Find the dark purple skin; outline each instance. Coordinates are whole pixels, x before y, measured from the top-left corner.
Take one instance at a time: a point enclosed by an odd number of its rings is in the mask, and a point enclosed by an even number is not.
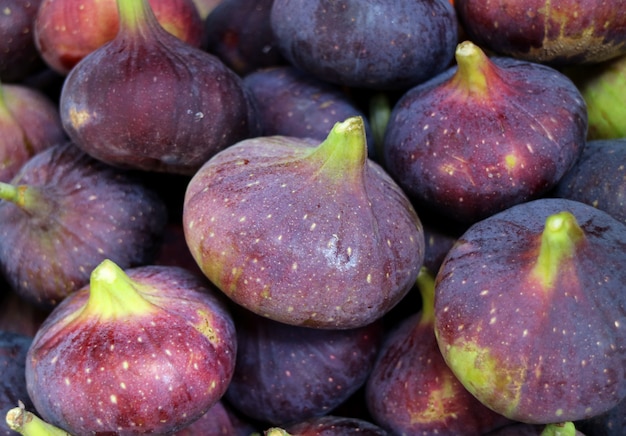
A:
[[[626,398],[616,406],[607,412],[585,420],[575,422],[576,428],[581,430],[585,434],[589,436],[623,436],[626,432]]]
[[[204,39],[202,45],[204,49],[220,58],[227,66],[240,75],[245,75],[257,69],[286,63],[279,50],[270,26],[270,12],[274,0],[223,0],[209,13],[204,22]]]
[[[0,111],[0,136],[3,142],[0,151],[0,181],[8,182],[13,178],[24,163],[34,155],[53,145],[66,142],[67,136],[62,126],[57,105],[42,92],[24,84],[6,84],[0,84],[0,105],[4,105],[8,112]]]
[[[33,406],[27,391],[25,373],[26,356],[32,341],[32,337],[27,336],[10,331],[0,330],[0,419],[0,435],[5,436],[16,436],[15,432],[9,428],[5,420],[8,411],[18,406],[20,401],[25,404],[26,409],[32,410]]]
[[[71,70],[65,81],[60,98],[60,112],[63,125],[71,139],[87,153],[114,166],[149,171],[191,175],[207,160],[217,152],[242,139],[256,135],[258,128],[254,103],[239,77],[218,58],[175,37],[160,26],[151,12],[147,11],[141,32],[121,27],[115,39],[92,52]]]
[[[281,51],[291,64],[326,81],[351,87],[374,89],[398,89],[411,87],[432,77],[446,68],[452,60],[457,40],[457,19],[454,9],[448,0],[399,2],[392,0],[344,0],[340,1],[320,0],[275,0],[271,13],[271,25]]]
[[[262,135],[278,135],[315,138],[321,141],[325,139],[335,123],[360,114],[364,120],[368,145],[368,155],[373,158],[375,154],[374,147],[374,137],[366,116],[349,95],[337,86],[290,66],[278,66],[258,70],[247,75],[242,79],[256,98]]]
[[[137,175],[110,166],[90,157],[70,142],[50,147],[29,160],[12,181],[12,185],[25,185],[40,190],[45,200],[30,214],[8,200],[0,202],[0,268],[14,291],[23,297],[45,309],[51,309],[68,294],[87,284],[91,272],[103,259],[109,258],[123,268],[148,264],[154,257],[167,221],[167,210],[161,199],[143,184]]]
[[[493,52],[518,58],[558,66],[600,62],[626,53],[626,3],[622,0],[611,2],[600,0],[563,0],[555,4],[545,0],[530,0],[522,2],[515,0],[454,0],[459,19],[469,38]]]
[[[219,400],[201,417],[183,429],[176,432],[174,436],[251,436],[256,430],[254,427],[243,420],[232,411],[230,406],[225,404],[223,400]]]
[[[626,226],[606,213],[583,203],[570,200],[545,198],[515,206],[475,224],[467,230],[447,256],[436,278],[435,311],[435,329],[439,345],[445,359],[449,346],[471,344],[484,368],[497,367],[488,391],[478,398],[488,406],[514,420],[538,424],[586,419],[608,411],[626,396],[626,337],[623,331],[626,321]],[[563,211],[573,214],[585,237],[576,243],[572,256],[560,262],[558,273],[551,287],[532,275],[547,217]],[[488,353],[476,352],[474,346]]]
[[[626,169],[624,164],[626,160],[626,138],[616,138],[618,139],[596,140],[588,141],[583,150],[582,155],[570,171],[561,179],[553,192],[554,196],[582,202],[593,206],[608,213],[626,224]]]
[[[292,436],[351,436],[356,435],[361,436],[391,436],[388,432],[374,424],[368,421],[358,418],[329,415],[309,419],[289,426],[285,430]]]
[[[509,58],[499,57],[488,60],[483,72],[488,84],[487,95],[470,95],[454,80],[457,69],[456,65],[431,80],[406,92],[394,106],[385,134],[383,149],[384,167],[414,201],[417,209],[429,209],[449,219],[470,224],[519,203],[541,197],[553,188],[579,157],[585,143],[587,124],[586,106],[580,92],[566,76],[547,66]],[[508,153],[516,155],[517,165],[510,171],[505,164]]]
[[[247,311],[236,312],[238,353],[235,372],[225,397],[237,410],[254,419],[274,426],[284,425],[327,414],[344,402],[364,384],[376,357],[382,335],[382,325],[377,322],[355,329],[331,330],[292,326],[267,319]]]
[[[373,422],[387,430],[392,434],[443,434],[473,436],[479,436],[489,431],[509,423],[509,420],[487,408],[465,389],[448,367],[443,359],[434,334],[433,321],[423,323],[421,313],[414,314],[398,323],[387,335],[378,355],[376,363],[366,382],[366,400]]]
[[[45,64],[36,47],[33,35],[34,20],[41,0],[26,1],[22,0],[3,0],[2,5],[3,10],[11,13],[0,13],[0,82],[21,82],[28,76],[44,69]]]
[[[236,352],[235,326],[229,310],[218,291],[182,268],[159,266],[145,266],[126,270],[126,274],[138,284],[141,295],[159,309],[155,313],[134,315],[130,319],[101,321],[98,316],[82,317],[78,315],[89,299],[89,285],[74,293],[56,307],[33,340],[26,361],[26,378],[28,390],[38,413],[48,422],[75,434],[108,434],[129,435],[147,433],[163,434],[178,431],[200,418],[221,398],[233,374]]]

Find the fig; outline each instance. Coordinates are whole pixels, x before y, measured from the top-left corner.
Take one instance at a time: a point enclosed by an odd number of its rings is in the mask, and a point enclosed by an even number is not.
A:
[[[183,429],[178,431],[173,435],[178,436],[250,436],[255,434],[255,428],[251,425],[241,419],[231,410],[232,408],[223,401],[219,399],[203,416]]]
[[[270,16],[270,24],[281,53],[294,66],[329,82],[350,87],[372,89],[402,89],[417,85],[444,70],[453,58],[454,48],[457,42],[458,25],[454,9],[448,0],[417,1],[401,2],[394,0],[348,0],[340,1],[318,0],[274,0]]]
[[[366,382],[366,400],[373,422],[386,429],[392,434],[404,435],[419,434],[445,434],[482,435],[489,431],[509,423],[510,421],[486,407],[467,391],[448,367],[443,359],[434,334],[434,277],[426,268],[422,268],[417,280],[422,300],[422,310],[397,323],[387,334],[374,366]]]
[[[579,429],[587,435],[591,436],[595,435],[606,436],[620,436],[626,434],[626,398],[614,407],[605,413],[575,423],[577,429]]]
[[[204,34],[202,47],[209,52],[219,57],[227,66],[240,75],[245,75],[258,69],[286,63],[279,50],[270,26],[270,12],[274,0],[223,0],[214,7],[205,19],[204,26]]]
[[[237,410],[254,420],[275,425],[284,425],[327,414],[344,402],[365,383],[377,354],[382,333],[382,325],[379,321],[355,329],[319,329],[289,325],[256,315],[248,311],[234,311],[237,322],[237,339],[238,349],[234,374],[225,396],[226,400]]]
[[[23,402],[26,407],[32,408],[33,406],[29,397],[26,384],[25,373],[26,356],[33,338],[22,334],[3,330],[0,330],[0,367],[1,371],[0,382],[0,419],[5,417],[9,411],[17,405],[19,401]],[[3,418],[0,423],[0,435],[7,436],[14,434]]]
[[[193,47],[170,34],[159,25],[147,0],[118,0],[120,24],[120,30],[114,39],[92,52],[73,68],[66,78],[60,97],[60,112],[63,125],[72,141],[90,155],[113,166],[149,171],[191,175],[216,152],[256,132],[256,115],[252,98],[239,77],[216,57],[198,48]]]
[[[278,135],[313,138],[322,141],[327,137],[334,124],[353,116],[361,116],[365,125],[369,157],[375,158],[374,137],[368,119],[351,96],[341,88],[317,78],[291,66],[276,66],[257,70],[245,76],[243,80],[254,96],[257,103],[262,136]]]
[[[551,67],[506,57],[489,58],[481,49],[469,40],[458,45],[455,53],[457,64],[429,81],[406,92],[394,106],[385,134],[383,149],[384,167],[415,203],[417,209],[426,208],[450,219],[470,224],[517,204],[544,196],[576,162],[585,144],[587,119],[584,101],[578,90],[569,78]]]
[[[44,420],[73,434],[111,434],[124,435],[173,433],[191,424],[217,403],[224,393],[232,376],[237,344],[232,316],[217,290],[208,287],[187,271],[179,267],[145,266],[123,270],[112,261],[106,259],[91,272],[89,284],[69,296],[55,308],[35,337],[28,351],[25,371],[28,391],[37,411]]]
[[[5,83],[0,85],[0,136],[2,136],[2,142],[0,146],[0,182],[9,182],[16,174],[23,164],[35,154],[55,144],[67,141],[67,137],[63,128],[57,106],[43,93],[26,85]]]
[[[37,49],[32,35],[36,13],[42,0],[33,0],[29,1],[19,0],[2,0],[2,14],[0,14],[0,81],[9,82],[21,82],[28,76],[44,69],[45,64]]]
[[[367,145],[363,120],[357,116],[335,124],[324,141],[284,136],[250,138],[233,145],[207,161],[192,178],[185,194],[182,217],[186,241],[194,258],[206,276],[234,302],[262,316],[291,325],[335,329],[361,327],[379,319],[402,299],[413,286],[423,260],[424,244],[422,224],[406,195],[378,164],[367,158]]]
[[[116,0],[39,0],[40,4],[34,23],[34,40],[37,50],[50,68],[64,76],[81,60],[90,53],[114,38],[119,30],[119,16]],[[181,40],[195,47],[200,47],[202,40],[203,22],[193,0],[148,0],[158,21],[167,31]]]
[[[20,297],[17,293],[13,292],[9,285],[2,276],[0,282],[1,291],[0,292],[0,331],[12,332],[33,338],[45,319],[51,311],[43,309],[30,301]]]
[[[107,257],[124,268],[151,263],[160,242],[160,237],[167,222],[167,210],[159,197],[142,183],[138,175],[116,169],[90,157],[69,141],[46,149],[27,161],[10,183],[0,183],[0,237],[0,269],[13,290],[22,297],[45,309],[51,309],[70,293],[87,284],[91,271]]]
[[[552,193],[556,197],[579,201],[593,206],[608,213],[615,218],[626,224],[626,138],[621,138],[602,140],[593,140],[587,141],[581,156],[574,166],[559,182]]]
[[[626,397],[626,294],[624,290],[626,283],[626,225],[604,212],[584,203],[565,199],[543,198],[514,206],[472,225],[449,252],[436,276],[435,313],[435,331],[439,347],[446,362],[463,385],[485,405],[512,420],[534,424],[559,423],[586,419],[608,411]]]
[[[311,418],[289,426],[284,431],[291,436],[347,436],[356,434],[366,436],[387,436],[389,435],[385,430],[370,422],[360,418],[348,417],[332,415],[326,415],[318,417]],[[282,433],[278,432],[267,431],[266,436],[278,436]],[[280,430],[275,427],[274,431]]]
[[[545,0],[533,0],[522,2],[514,0],[500,0],[487,2],[478,0],[455,0],[455,6],[461,24],[469,39],[496,53],[530,61],[558,66],[580,64],[589,64],[603,61],[626,53],[626,16],[625,3],[621,0],[614,2],[606,2],[602,0],[563,0],[556,2]]]
[[[587,138],[591,140],[604,139],[614,139],[626,137],[626,100],[624,91],[626,87],[626,54],[604,62],[592,65],[573,66],[563,69],[564,73],[570,77],[579,89],[586,103],[588,115],[588,133]]]

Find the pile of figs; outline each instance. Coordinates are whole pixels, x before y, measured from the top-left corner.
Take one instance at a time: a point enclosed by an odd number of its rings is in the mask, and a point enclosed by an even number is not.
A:
[[[0,0],[0,435],[289,435],[559,435],[620,436],[626,434],[626,16],[626,0],[499,1],[451,0]]]

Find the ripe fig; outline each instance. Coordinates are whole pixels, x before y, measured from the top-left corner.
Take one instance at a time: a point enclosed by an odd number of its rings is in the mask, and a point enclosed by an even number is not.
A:
[[[414,1],[347,0],[341,1],[317,0],[274,0],[270,17],[270,23],[282,54],[291,64],[328,82],[351,87],[373,89],[405,89],[429,79],[446,68],[453,58],[454,48],[457,42],[458,25],[454,9],[448,0]]]
[[[561,0],[557,3],[546,0],[529,0],[522,2],[515,0],[498,0],[494,1],[472,0],[455,0],[456,9],[462,26],[469,38],[478,44],[496,53],[530,61],[558,66],[600,62],[626,53],[626,2],[619,0],[608,2],[601,0]]]
[[[2,0],[2,12],[0,16],[0,81],[9,82],[21,82],[28,76],[44,69],[45,64],[37,49],[32,35],[34,26],[35,17],[42,0]]]
[[[374,138],[368,120],[351,96],[339,87],[324,81],[290,66],[276,66],[270,68],[260,69],[247,75],[243,79],[257,101],[262,136],[278,135],[315,138],[321,141],[325,139],[335,123],[343,121],[351,116],[361,116],[365,125],[368,148],[368,156],[375,157]]]
[[[382,333],[382,325],[379,321],[354,329],[319,329],[289,325],[258,316],[248,311],[236,312],[238,351],[234,375],[225,396],[233,407],[254,420],[275,425],[284,425],[327,414],[343,403],[364,384],[376,358]]]
[[[422,225],[408,198],[379,165],[368,159],[364,125],[360,116],[336,123],[323,143],[311,139],[280,136],[251,138],[234,145],[214,156],[192,178],[184,195],[183,222],[186,240],[192,254],[207,277],[235,302],[260,315],[292,325],[337,329],[364,326],[381,317],[400,301],[412,287],[423,261],[424,243]]]
[[[316,417],[287,426],[284,431],[291,436],[347,436],[357,434],[360,436],[390,436],[385,430],[372,423],[361,418],[339,416],[333,415],[324,415],[326,416]],[[278,436],[281,434],[269,432],[265,436]]]
[[[485,405],[513,420],[534,424],[556,423],[586,419],[607,411],[626,398],[626,292],[626,225],[590,205],[571,200],[544,198],[517,205],[483,220],[470,227],[450,251],[436,277],[435,312],[435,331],[440,349],[446,362],[464,386]]]
[[[417,207],[430,209],[448,218],[466,223],[472,223],[519,203],[538,198],[548,192],[572,166],[579,156],[585,143],[587,122],[584,100],[570,79],[551,67],[511,58],[488,58],[482,50],[469,40],[458,44],[456,55],[457,64],[431,80],[406,92],[394,106],[385,135],[383,150],[384,165],[389,173],[415,202]]]
[[[0,330],[0,435],[5,436],[14,435],[4,419],[8,412],[17,405],[19,401],[23,402],[26,407],[32,408],[33,406],[29,397],[26,385],[25,372],[26,356],[33,338],[18,333]]]
[[[56,307],[33,340],[26,359],[26,378],[28,391],[40,416],[48,422],[73,434],[106,434],[129,435],[154,433],[161,434],[172,433],[189,425],[203,415],[221,398],[232,376],[236,351],[236,339],[233,320],[220,294],[183,269],[176,267],[145,266],[123,270],[107,258],[92,271],[89,284],[69,296]]]
[[[569,172],[560,180],[552,194],[557,197],[579,201],[593,206],[608,213],[615,218],[626,224],[626,137],[621,138],[602,140],[593,140],[587,141],[580,158]]]
[[[88,156],[73,144],[69,142],[48,148],[29,159],[10,183],[0,183],[0,237],[0,269],[15,292],[43,308],[52,308],[66,296],[88,282],[90,273],[104,259],[109,258],[124,268],[150,263],[160,243],[160,236],[167,222],[167,211],[159,196],[146,187],[136,175],[111,167]]]
[[[417,280],[422,300],[422,310],[397,323],[387,335],[366,383],[366,400],[373,422],[386,429],[392,434],[413,435],[423,434],[480,435],[511,422],[485,406],[466,390],[446,364],[439,349],[434,332],[434,276],[423,267]]]
[[[22,84],[6,84],[0,84],[0,135],[2,139],[0,146],[0,182],[9,182],[16,174],[23,164],[35,154],[55,144],[66,142],[67,138],[61,122],[57,106],[41,92]]]
[[[81,60],[90,53],[114,38],[119,31],[119,16],[116,0],[39,0],[41,4],[38,9],[34,25],[34,41],[41,56],[49,67],[61,75],[66,75]],[[200,47],[202,40],[203,22],[193,0],[148,0],[153,9],[158,22],[171,34],[193,46]]]
[[[256,115],[252,99],[239,77],[216,57],[198,48],[192,47],[164,30],[156,20],[147,0],[118,0],[120,15],[120,30],[114,39],[91,53],[72,69],[65,80],[60,99],[60,111],[63,124],[70,138],[87,153],[98,159],[115,166],[150,171],[191,175],[216,152],[257,132]]]

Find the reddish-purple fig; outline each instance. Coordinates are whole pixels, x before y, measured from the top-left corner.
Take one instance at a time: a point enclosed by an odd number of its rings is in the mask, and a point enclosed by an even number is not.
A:
[[[108,434],[125,435],[173,433],[191,424],[216,404],[225,392],[233,373],[236,353],[236,340],[234,323],[221,294],[187,271],[176,267],[147,266],[124,270],[109,260],[105,260],[92,271],[89,285],[67,297],[51,314],[33,340],[26,359],[27,388],[37,411],[44,420],[73,434]]]
[[[423,261],[424,245],[422,225],[407,196],[378,164],[368,159],[364,125],[361,117],[353,117],[335,124],[325,141],[280,136],[252,138],[235,144],[212,158],[193,176],[186,191],[183,209],[183,222],[186,240],[192,254],[207,277],[235,302],[262,316],[293,325],[326,328],[352,328],[366,325],[380,318],[398,303],[412,287]]]

